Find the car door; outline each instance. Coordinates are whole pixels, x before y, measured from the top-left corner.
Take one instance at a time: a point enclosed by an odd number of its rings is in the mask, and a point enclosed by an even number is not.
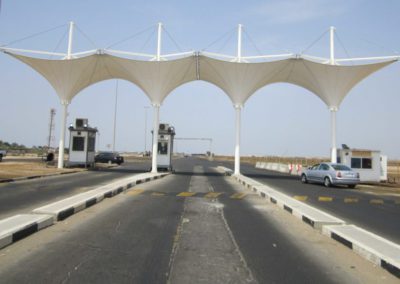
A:
[[[324,179],[328,174],[330,168],[329,165],[322,163],[319,167],[317,173],[317,178],[318,182],[322,182],[323,184],[324,180]]]
[[[308,179],[313,181],[317,181],[317,172],[320,165],[321,164],[317,164],[313,166],[307,171],[307,177]]]

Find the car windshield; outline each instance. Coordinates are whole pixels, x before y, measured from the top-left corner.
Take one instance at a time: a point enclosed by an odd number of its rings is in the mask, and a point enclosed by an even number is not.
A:
[[[111,152],[103,152],[105,153],[100,153],[100,156],[113,156],[113,153]]]
[[[335,165],[330,165],[337,171],[351,171],[351,168],[347,167],[348,166],[337,164],[333,164]]]

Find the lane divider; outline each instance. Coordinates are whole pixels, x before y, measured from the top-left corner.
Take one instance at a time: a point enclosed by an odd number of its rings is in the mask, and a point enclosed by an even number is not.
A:
[[[35,209],[29,214],[21,214],[0,220],[0,249],[32,234],[44,228],[52,225],[56,222],[61,221],[80,211],[90,207],[100,202],[105,198],[110,198],[122,192],[135,185],[157,179],[167,175],[170,173],[161,173],[155,174],[149,173],[145,173],[121,179],[117,181],[83,193],[78,194],[56,202]],[[139,190],[133,190],[131,194],[139,194],[144,191]]]
[[[273,188],[242,175],[235,175],[234,177],[240,184],[244,184],[245,188],[249,188],[277,205],[286,211],[333,239],[341,243],[352,250],[357,254],[374,263],[400,279],[400,245],[397,244],[356,226],[348,224],[344,221],[332,215],[326,213],[321,210],[317,209],[284,194]],[[377,204],[382,204],[383,200],[376,200]],[[323,198],[329,199],[328,196]]]

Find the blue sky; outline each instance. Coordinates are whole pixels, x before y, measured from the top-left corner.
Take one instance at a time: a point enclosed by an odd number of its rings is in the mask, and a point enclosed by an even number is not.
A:
[[[12,44],[13,47],[65,52],[67,48],[67,22],[74,21],[80,30],[75,32],[73,51],[107,47],[148,28],[147,32],[114,46],[115,49],[156,53],[156,23],[162,22],[168,34],[163,35],[163,53],[202,49],[235,55],[236,49],[235,29],[239,23],[244,25],[243,55],[274,54],[287,52],[300,53],[332,26],[337,28],[336,57],[393,55],[400,50],[400,41],[396,27],[400,27],[399,1],[345,0],[251,1],[165,1],[37,0],[33,1],[3,0],[0,17],[0,43],[5,44],[57,26],[64,25],[56,30]],[[246,103],[242,117],[242,155],[330,156],[330,118],[328,109],[320,99],[308,91],[298,87],[283,83],[267,86],[256,92]],[[398,117],[400,102],[399,63],[395,63],[369,77],[354,88],[345,99],[338,113],[338,145],[345,143],[352,147],[381,150],[392,159],[400,159]],[[4,54],[0,54],[0,77],[2,109],[0,113],[0,140],[29,145],[45,145],[47,140],[50,108],[57,108],[54,146],[58,144],[61,109],[58,98],[50,85],[30,68]],[[218,88],[201,80],[183,85],[172,92],[161,107],[161,121],[173,124],[179,137],[205,137],[213,139],[213,152],[230,155],[234,153],[234,110],[229,98]],[[120,80],[118,96],[117,135],[116,149],[120,151],[144,151],[145,116],[147,111],[147,149],[150,149],[152,110],[144,108],[151,103],[136,86]],[[68,124],[78,117],[88,118],[91,125],[100,128],[100,149],[105,150],[112,140],[116,80],[109,80],[92,86],[81,92],[70,104]],[[204,152],[208,150],[208,142],[177,141],[178,151],[193,152]],[[326,34],[308,50],[308,54],[329,57],[329,38]],[[215,40],[228,35],[212,45]]]

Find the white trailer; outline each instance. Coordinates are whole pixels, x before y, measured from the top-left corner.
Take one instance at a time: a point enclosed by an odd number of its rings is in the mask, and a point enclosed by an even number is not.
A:
[[[361,182],[378,182],[387,180],[387,156],[382,156],[380,151],[375,150],[355,149],[350,149],[346,146],[345,149],[338,149],[338,162],[346,165],[350,167],[359,173]]]

